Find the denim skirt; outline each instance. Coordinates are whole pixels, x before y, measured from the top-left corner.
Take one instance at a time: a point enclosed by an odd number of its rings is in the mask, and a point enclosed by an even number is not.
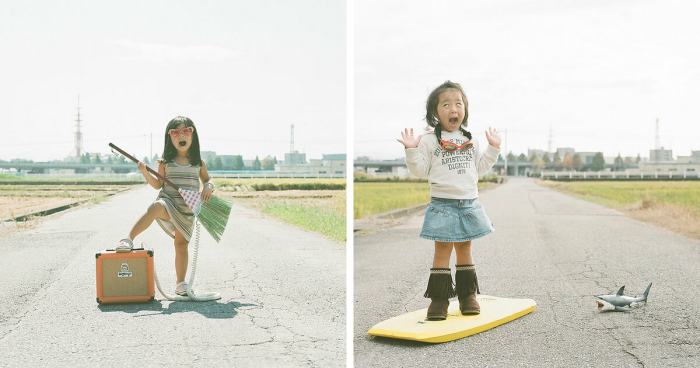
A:
[[[444,242],[462,242],[480,238],[496,230],[495,227],[486,214],[483,206],[478,202],[476,198],[463,200],[438,198],[432,197],[426,212],[420,237],[425,239]]]

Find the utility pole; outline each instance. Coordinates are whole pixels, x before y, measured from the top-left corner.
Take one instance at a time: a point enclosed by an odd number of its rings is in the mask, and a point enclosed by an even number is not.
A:
[[[80,131],[80,123],[82,122],[80,112],[81,107],[80,109],[79,94],[78,96],[77,119],[75,120],[77,124],[76,125],[77,129],[75,135],[75,148],[76,156],[79,160],[82,154],[82,134]]]
[[[656,122],[656,126],[655,145],[655,149],[658,150],[660,149],[660,141],[659,124],[659,120],[657,117]]]
[[[294,126],[292,123],[291,128],[291,132],[290,149],[290,153],[294,153]]]
[[[505,165],[506,176],[508,176],[508,160],[507,141],[507,129],[505,129],[504,138],[504,147],[505,153],[504,157]]]

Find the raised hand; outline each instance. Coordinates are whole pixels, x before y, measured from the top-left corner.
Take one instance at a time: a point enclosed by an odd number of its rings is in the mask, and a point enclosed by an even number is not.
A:
[[[411,127],[410,132],[410,134],[408,129],[405,129],[405,132],[401,132],[402,139],[397,139],[398,142],[402,143],[405,147],[406,148],[414,148],[418,147],[418,145],[422,136],[422,135],[417,136],[419,137],[414,137],[413,129]]]
[[[485,132],[488,143],[493,147],[499,149],[500,147],[501,142],[501,138],[498,131],[494,128],[489,127],[489,130]]]
[[[137,165],[138,170],[144,174],[145,176],[148,172],[147,170],[147,166],[144,161],[139,161]]]

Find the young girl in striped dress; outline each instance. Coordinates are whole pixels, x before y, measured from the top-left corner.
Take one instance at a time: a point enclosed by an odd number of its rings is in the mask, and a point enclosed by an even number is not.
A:
[[[144,162],[139,162],[138,167],[150,185],[154,188],[160,190],[159,195],[132,227],[127,237],[122,238],[116,248],[116,252],[130,252],[133,247],[133,239],[139,234],[144,231],[156,220],[165,232],[174,239],[175,253],[175,265],[177,278],[176,295],[186,295],[187,283],[185,279],[188,263],[188,245],[192,234],[195,217],[178,191],[149,173]],[[200,155],[200,148],[197,130],[189,118],[178,116],[169,122],[165,132],[165,143],[162,158],[159,162],[158,173],[179,187],[184,189],[200,191],[199,182],[203,182],[202,199],[205,202],[209,200],[214,190],[214,186],[207,172],[205,164]]]

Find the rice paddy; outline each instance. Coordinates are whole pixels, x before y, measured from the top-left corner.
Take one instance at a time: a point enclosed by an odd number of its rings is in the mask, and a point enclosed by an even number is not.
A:
[[[424,182],[354,182],[354,196],[353,213],[354,219],[357,219],[376,214],[423,203],[430,201],[430,188],[428,183]],[[493,185],[492,183],[484,182],[479,182],[478,187],[482,188],[488,185]]]
[[[124,180],[115,180],[109,179],[110,184],[104,184],[104,179],[74,179],[70,180],[62,179],[42,179],[38,180],[19,178],[12,175],[1,175],[0,180],[0,219],[4,219],[22,215],[32,212],[37,212],[54,207],[65,205],[88,199],[93,203],[100,202],[104,196],[113,194],[136,185],[142,185],[144,181]]]
[[[346,179],[266,179],[262,178],[248,179],[223,179],[215,178],[214,180],[220,195],[232,197],[239,204],[256,209],[283,222],[322,234],[334,240],[343,242],[347,240],[346,229]]]
[[[593,182],[564,182],[538,181],[540,184],[571,195],[617,209],[631,218],[657,226],[686,236],[700,242],[700,181],[651,181],[619,182],[615,181]]]
[[[655,201],[662,204],[669,204],[696,210],[700,215],[700,181],[632,181],[574,182],[562,182],[542,181],[543,184],[553,189],[567,193],[614,208],[620,208],[635,204],[640,204],[646,201]]]

